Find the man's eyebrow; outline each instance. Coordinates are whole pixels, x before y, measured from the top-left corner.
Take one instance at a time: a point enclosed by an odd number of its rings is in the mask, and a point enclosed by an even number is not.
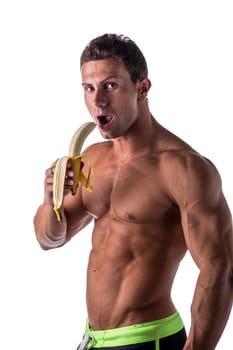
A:
[[[100,84],[102,84],[109,80],[113,79],[118,80],[122,79],[118,76],[114,75],[111,75],[107,77],[101,81],[100,80]],[[85,85],[92,85],[92,83],[84,82],[82,82],[82,86]]]

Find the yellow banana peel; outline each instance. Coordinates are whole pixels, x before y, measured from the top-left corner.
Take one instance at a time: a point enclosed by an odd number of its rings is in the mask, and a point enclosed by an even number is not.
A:
[[[74,173],[74,183],[71,189],[71,194],[75,195],[80,182],[88,191],[92,191],[92,183],[93,167],[90,159],[86,156],[81,154],[82,147],[85,140],[88,136],[94,129],[96,125],[94,122],[86,122],[79,127],[74,134],[70,142],[68,153],[68,155],[58,159],[54,172],[53,193],[53,209],[56,215],[58,221],[61,222],[61,218],[60,209],[62,205],[64,196],[64,185],[66,177],[67,164],[71,162],[71,166]],[[86,177],[82,170],[82,163],[87,161],[88,165],[88,173]]]

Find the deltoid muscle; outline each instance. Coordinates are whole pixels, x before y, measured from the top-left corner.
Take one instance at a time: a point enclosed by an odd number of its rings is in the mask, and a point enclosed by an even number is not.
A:
[[[66,176],[67,164],[70,161],[74,174],[74,183],[71,189],[72,195],[75,195],[79,184],[79,181],[88,191],[92,191],[92,171],[93,173],[92,165],[90,159],[80,153],[84,142],[88,135],[92,132],[96,125],[94,122],[86,122],[79,127],[74,134],[70,142],[68,153],[68,155],[58,159],[54,172],[53,195],[53,209],[59,222],[61,221],[60,209],[62,205],[63,201],[64,191],[64,184]],[[82,173],[81,167],[82,161],[86,160],[88,161],[88,175],[86,176]]]

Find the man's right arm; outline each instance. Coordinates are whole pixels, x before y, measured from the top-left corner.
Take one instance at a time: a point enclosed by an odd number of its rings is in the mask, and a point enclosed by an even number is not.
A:
[[[61,222],[58,221],[53,210],[52,204],[44,202],[38,209],[34,218],[34,226],[37,239],[42,249],[46,250],[58,247],[66,243],[67,229],[67,223],[63,208],[61,208],[61,212],[62,218]]]
[[[73,172],[69,165],[66,174],[66,178],[64,188],[64,198],[62,207],[60,208],[61,220],[59,223],[53,209],[53,171],[50,169],[54,169],[56,162],[54,162],[51,167],[46,170],[44,184],[44,201],[42,205],[40,205],[34,217],[34,227],[37,239],[42,249],[46,250],[59,247],[63,245],[67,242],[78,232],[92,220],[92,216],[85,211],[82,202],[82,190],[80,185],[75,196],[70,195],[70,190],[73,185]]]

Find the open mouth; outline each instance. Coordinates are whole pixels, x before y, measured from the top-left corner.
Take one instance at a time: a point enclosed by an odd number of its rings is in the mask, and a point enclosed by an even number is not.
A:
[[[113,116],[111,115],[99,115],[97,118],[99,122],[99,123],[101,126],[105,126],[111,122],[113,118]]]

